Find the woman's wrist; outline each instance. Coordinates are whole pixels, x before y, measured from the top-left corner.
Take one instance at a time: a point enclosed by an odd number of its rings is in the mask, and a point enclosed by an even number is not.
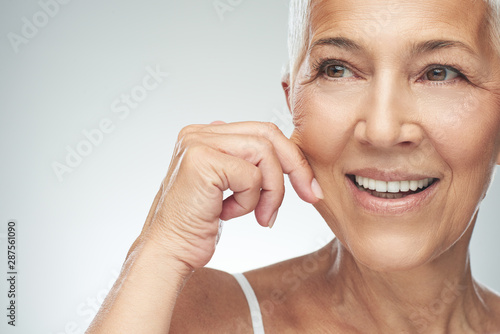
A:
[[[131,247],[123,266],[120,275],[103,304],[103,308],[107,312],[99,312],[86,333],[161,333],[167,333],[170,325],[170,321],[177,298],[185,283],[189,278],[192,272],[191,268],[162,247],[143,236],[139,236]]]
[[[166,274],[170,277],[174,275],[181,280],[189,278],[194,269],[181,259],[171,250],[164,246],[164,243],[160,243],[151,238],[140,236],[131,248],[127,257],[126,262],[131,261],[139,261],[139,265],[145,270],[149,272],[153,271]]]

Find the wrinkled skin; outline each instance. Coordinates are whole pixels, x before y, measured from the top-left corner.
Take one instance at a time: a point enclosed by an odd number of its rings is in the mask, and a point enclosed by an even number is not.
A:
[[[284,195],[283,174],[287,173],[298,196],[316,207],[337,238],[317,252],[245,273],[260,303],[265,330],[271,333],[500,333],[500,296],[477,283],[471,276],[468,248],[480,203],[485,196],[495,167],[500,161],[500,60],[487,38],[486,7],[482,1],[464,0],[383,1],[377,0],[314,0],[307,52],[292,83],[286,77],[282,83],[296,128],[289,140],[272,124],[255,122],[222,123],[188,126],[181,131],[170,166],[141,233],[132,247],[121,275],[89,333],[119,332],[123,323],[133,333],[253,333],[246,299],[231,274],[202,268],[214,254],[219,219],[228,220],[254,211],[257,221],[264,226],[272,225]],[[431,186],[419,193],[390,199],[381,191],[371,193],[359,189],[352,180],[354,175],[384,181],[412,181],[431,177]],[[223,190],[231,189],[235,194],[223,201]]]

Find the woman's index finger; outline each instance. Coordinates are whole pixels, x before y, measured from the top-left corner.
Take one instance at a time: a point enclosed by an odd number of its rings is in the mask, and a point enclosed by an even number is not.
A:
[[[225,123],[218,121],[210,125],[206,125],[200,129],[202,131],[229,134],[227,133],[243,134],[261,136],[267,139],[272,143],[274,147],[283,172],[288,175],[291,183],[300,198],[309,203],[314,203],[323,197],[317,184],[313,187],[314,174],[312,169],[300,148],[292,141],[286,137],[278,127],[273,123],[267,122],[247,121],[243,122]],[[249,141],[249,145],[253,144]]]

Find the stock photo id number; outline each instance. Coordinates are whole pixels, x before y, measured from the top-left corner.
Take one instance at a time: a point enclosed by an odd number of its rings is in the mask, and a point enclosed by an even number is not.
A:
[[[7,323],[12,326],[16,326],[17,304],[17,280],[18,276],[17,261],[17,221],[13,220],[9,220],[7,224],[7,243],[5,251],[7,260],[7,269],[6,273],[7,279],[7,296],[8,300],[7,311]]]

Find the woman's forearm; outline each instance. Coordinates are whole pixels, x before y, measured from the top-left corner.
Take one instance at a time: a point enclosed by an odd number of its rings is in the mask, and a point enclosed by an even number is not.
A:
[[[133,245],[125,262],[119,277],[104,301],[99,312],[85,334],[110,333],[132,333],[136,334],[145,333],[151,334],[158,333],[168,333],[172,314],[178,294],[191,273],[188,267],[181,262],[170,256],[150,242],[138,242]]]
[[[211,125],[189,125],[181,130],[167,174],[155,198],[139,238],[132,246],[119,277],[86,334],[107,333],[168,333],[173,310],[180,291],[194,269],[202,268],[209,262],[214,253],[221,220],[228,220],[254,211],[258,222],[263,226],[272,226],[284,196],[283,173],[289,174],[291,182],[301,198],[314,204],[322,198],[319,186],[315,180],[312,169],[298,146],[290,140],[273,123],[247,122],[229,124],[214,121]],[[223,200],[223,191],[230,189],[233,195]]]

